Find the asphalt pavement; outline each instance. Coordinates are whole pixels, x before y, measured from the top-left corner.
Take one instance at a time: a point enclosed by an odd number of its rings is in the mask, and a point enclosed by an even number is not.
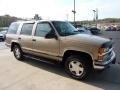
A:
[[[120,65],[118,64],[111,65],[111,67],[100,73],[91,73],[89,77],[85,81],[81,81],[75,80],[71,78],[65,73],[63,68],[53,64],[50,64],[35,60],[28,58],[25,59],[25,61],[19,61],[15,59],[13,53],[9,51],[11,50],[9,49],[3,49],[5,50],[0,50],[0,90],[120,90]]]
[[[99,35],[107,38],[111,38],[114,43],[113,45],[114,49],[114,50],[116,53],[117,58],[116,56],[117,60],[117,61],[115,62],[120,64],[120,31],[104,31]]]

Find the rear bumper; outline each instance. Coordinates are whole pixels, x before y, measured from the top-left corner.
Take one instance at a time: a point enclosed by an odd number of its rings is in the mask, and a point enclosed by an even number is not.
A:
[[[102,62],[96,61],[94,63],[94,69],[103,69],[110,65],[111,64],[115,64],[116,60],[116,55],[114,51],[112,51],[112,55],[111,55],[110,59],[104,60]]]

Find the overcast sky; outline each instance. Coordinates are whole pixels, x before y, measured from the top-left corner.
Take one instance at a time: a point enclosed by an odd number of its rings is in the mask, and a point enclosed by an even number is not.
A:
[[[39,14],[43,19],[66,20],[67,20],[67,15],[69,20],[73,20],[73,12],[72,14],[74,0],[0,0],[0,15],[3,15],[8,14],[12,16],[15,16],[25,18],[32,18],[35,14]],[[98,9],[99,13],[99,17],[100,19],[105,18],[120,18],[120,10],[119,12],[120,6],[120,0],[76,0],[76,20],[93,20],[93,9],[99,8]]]

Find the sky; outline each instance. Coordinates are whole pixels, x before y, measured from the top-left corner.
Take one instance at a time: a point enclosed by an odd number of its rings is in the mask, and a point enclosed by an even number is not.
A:
[[[34,18],[32,17],[36,14],[39,14],[43,19],[58,20],[67,20],[72,21],[73,19],[73,15],[72,11],[74,6],[74,0],[0,0],[0,15],[3,15],[8,14],[12,16],[20,17],[21,18]],[[119,12],[120,6],[120,0],[75,0],[76,2],[76,19],[77,21],[88,20],[93,20],[94,13],[93,12],[94,9],[98,8],[98,17],[99,19],[108,18],[120,18],[120,10]]]

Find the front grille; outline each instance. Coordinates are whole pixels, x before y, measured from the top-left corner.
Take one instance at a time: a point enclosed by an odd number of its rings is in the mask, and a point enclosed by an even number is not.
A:
[[[107,54],[106,53],[104,57],[105,61],[108,61],[112,56],[112,48],[110,48]],[[111,50],[111,51],[110,52],[110,50]]]
[[[109,47],[110,50],[112,47],[112,43]]]

